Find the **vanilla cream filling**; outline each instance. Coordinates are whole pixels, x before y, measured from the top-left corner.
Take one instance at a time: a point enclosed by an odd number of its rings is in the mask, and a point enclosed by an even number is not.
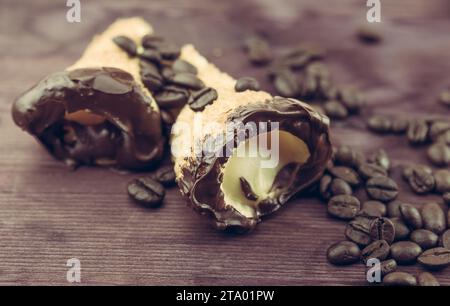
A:
[[[247,217],[255,217],[256,214],[255,209],[260,202],[266,199],[276,196],[270,190],[279,171],[287,164],[294,162],[301,164],[305,163],[308,159],[310,155],[308,147],[304,141],[288,132],[276,130],[269,133],[260,134],[240,143],[238,147],[233,150],[233,154],[224,165],[223,172],[223,179],[220,188],[224,195],[225,204],[234,207],[238,212]],[[246,198],[240,184],[239,177],[244,177],[250,185],[254,193],[257,195],[258,199],[253,201]],[[255,139],[262,136],[267,136],[267,149],[272,155],[267,156],[266,152],[262,153],[259,145],[255,146]],[[275,157],[278,161],[274,167],[265,167],[269,159],[274,159],[273,154],[277,154],[278,158]],[[274,147],[277,143],[272,143],[272,139],[276,139],[272,133],[278,133],[278,150]]]

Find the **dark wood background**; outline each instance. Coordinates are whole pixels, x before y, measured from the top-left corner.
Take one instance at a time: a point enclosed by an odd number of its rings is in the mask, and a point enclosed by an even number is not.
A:
[[[26,1],[2,0],[0,12],[0,130],[0,284],[66,284],[66,261],[73,256],[81,260],[83,284],[272,285],[365,285],[364,265],[339,268],[326,263],[325,252],[330,244],[343,238],[344,223],[328,218],[324,204],[315,199],[298,197],[248,235],[236,236],[223,234],[208,227],[204,220],[187,208],[177,189],[169,190],[164,207],[154,210],[145,209],[129,201],[125,192],[126,182],[137,174],[122,174],[103,169],[83,168],[73,172],[49,156],[34,139],[17,128],[11,120],[10,107],[16,97],[46,74],[63,69],[78,58],[94,33],[101,31],[117,17],[141,15],[154,25],[156,31],[179,43],[193,42],[213,63],[235,76],[253,75],[262,82],[266,90],[272,90],[265,78],[264,71],[250,66],[241,52],[240,43],[244,37],[256,31],[267,36],[278,53],[297,42],[317,42],[329,49],[328,61],[337,84],[353,82],[366,92],[369,105],[362,116],[340,123],[333,124],[333,139],[336,144],[350,144],[369,152],[379,147],[385,147],[393,160],[393,176],[398,178],[402,163],[410,161],[425,161],[424,149],[410,149],[403,138],[392,136],[382,137],[367,133],[363,119],[372,113],[394,114],[413,117],[434,114],[448,116],[450,112],[436,102],[437,93],[450,83],[450,2],[446,0],[407,0],[383,1],[381,28],[385,36],[383,43],[377,46],[364,46],[355,39],[355,28],[365,21],[365,1],[286,0],[244,1],[82,1],[82,23],[70,24],[65,21],[65,1]],[[429,199],[438,200],[438,196],[418,197],[410,192],[407,186],[401,183],[400,199],[419,205]],[[441,283],[450,285],[450,273],[448,269],[436,274]],[[421,269],[414,266],[400,268],[415,273]]]

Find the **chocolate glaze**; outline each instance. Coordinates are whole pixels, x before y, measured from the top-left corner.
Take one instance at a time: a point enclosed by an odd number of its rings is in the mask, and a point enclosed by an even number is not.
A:
[[[279,122],[279,129],[289,132],[303,140],[308,146],[310,153],[310,157],[304,164],[292,163],[285,165],[278,173],[271,188],[277,196],[259,204],[256,209],[257,217],[253,218],[246,217],[224,202],[224,197],[220,189],[220,185],[222,181],[222,174],[221,170],[228,158],[224,157],[206,156],[188,160],[188,166],[183,169],[183,176],[178,182],[182,193],[189,198],[191,206],[203,215],[209,216],[217,228],[223,230],[246,231],[255,227],[261,217],[275,212],[293,196],[313,183],[320,178],[332,153],[332,147],[330,142],[328,120],[317,112],[293,99],[276,97],[271,101],[263,101],[239,107],[228,116],[227,121],[232,123],[240,119],[244,124],[248,122],[275,121]],[[226,145],[225,140],[223,140],[222,150]],[[219,135],[218,139],[225,139]],[[234,147],[238,145],[235,140]]]
[[[123,169],[142,170],[151,166],[162,157],[164,140],[161,134],[161,120],[158,112],[150,106],[151,97],[147,96],[129,73],[120,69],[104,67],[102,68],[86,68],[60,72],[49,75],[15,101],[12,110],[13,119],[17,125],[39,139],[51,154],[71,166],[86,165],[94,165],[109,166]],[[106,119],[103,123],[87,126],[65,119],[66,114],[81,110],[88,110],[93,113],[102,116]]]

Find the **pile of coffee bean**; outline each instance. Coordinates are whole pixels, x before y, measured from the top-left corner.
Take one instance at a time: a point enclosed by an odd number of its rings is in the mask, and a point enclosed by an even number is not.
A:
[[[392,166],[386,150],[380,149],[367,158],[363,153],[348,146],[342,146],[334,149],[333,158],[321,180],[318,187],[321,198],[328,202],[327,208],[329,216],[348,221],[344,233],[346,240],[335,243],[327,251],[328,262],[337,265],[346,265],[361,262],[367,263],[368,259],[375,258],[380,261],[381,274],[385,285],[439,285],[438,281],[428,272],[422,273],[417,277],[405,272],[396,272],[398,265],[410,265],[417,262],[426,269],[431,270],[442,269],[450,265],[450,211],[446,214],[440,204],[431,202],[422,205],[420,211],[416,206],[396,200],[399,190],[397,183],[389,175]],[[409,181],[412,188],[421,194],[436,190],[436,175],[439,182],[439,191],[450,187],[450,172],[446,170],[439,170],[432,174],[425,165],[405,166],[403,176]],[[354,194],[361,188],[365,189],[368,199],[364,201]],[[445,193],[444,200],[449,196]]]
[[[140,204],[146,207],[159,207],[163,202],[165,195],[165,188],[171,187],[175,185],[175,173],[173,169],[173,165],[165,165],[167,166],[162,166],[149,176],[146,176],[134,179],[129,182],[127,188],[128,193],[131,199]]]
[[[268,75],[278,94],[284,97],[299,99],[308,103],[320,112],[325,114],[334,119],[344,119],[353,114],[357,114],[365,103],[365,99],[361,92],[350,86],[337,86],[332,80],[330,71],[323,61],[326,53],[324,49],[312,44],[301,44],[292,48],[279,57],[275,58],[267,41],[260,37],[251,37],[244,42],[244,49],[248,56],[250,62],[259,66],[270,64],[268,71]]]
[[[218,98],[217,91],[209,87],[205,87],[204,83],[197,77],[197,68],[191,64],[179,58],[181,51],[179,47],[171,42],[167,42],[163,37],[155,35],[145,35],[141,41],[141,46],[137,46],[130,38],[123,36],[116,37],[112,40],[132,57],[138,57],[140,61],[139,63],[141,80],[154,97],[161,110],[161,115],[163,122],[167,128],[166,131],[170,131],[170,127],[175,122],[175,117],[180,109],[187,103],[193,111],[202,111],[206,105],[210,104]]]
[[[392,134],[405,135],[412,146],[428,145],[427,156],[430,162],[437,167],[448,167],[450,164],[450,119],[446,118],[412,119],[407,119],[378,115],[374,115],[368,119],[367,123],[370,130],[380,134]]]

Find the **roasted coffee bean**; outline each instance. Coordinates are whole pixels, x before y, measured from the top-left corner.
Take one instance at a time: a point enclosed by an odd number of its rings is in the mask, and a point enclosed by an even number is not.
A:
[[[407,130],[409,125],[409,121],[403,118],[396,118],[392,120],[391,132],[398,134],[404,134]]]
[[[249,38],[245,40],[244,44],[244,48],[247,53],[248,58],[250,62],[256,65],[263,65],[269,63],[273,58],[271,50],[269,45],[267,41],[260,37],[255,36]]]
[[[275,88],[280,95],[284,97],[296,97],[300,90],[299,83],[297,77],[290,69],[284,69],[277,72],[274,77],[273,82]]]
[[[407,132],[407,136],[410,143],[411,144],[416,145],[425,143],[427,140],[428,134],[428,130],[429,130],[427,122],[425,120],[418,119],[410,121]]]
[[[333,100],[329,100],[331,101],[327,101],[324,105],[324,108],[325,114],[331,118],[336,119],[343,119],[347,117],[348,117],[348,111],[346,107],[341,103],[339,101]]]
[[[172,68],[171,66],[163,66],[160,72],[162,76],[165,80],[169,80],[174,77],[175,73],[176,73]]]
[[[348,241],[343,241],[336,243],[329,247],[327,251],[327,258],[329,262],[335,265],[347,265],[352,264],[360,260],[361,253],[358,245],[352,242]]]
[[[443,143],[449,145],[450,145],[450,130],[449,130],[437,136],[436,140],[434,141],[437,143]]]
[[[237,80],[234,88],[236,92],[242,92],[247,90],[258,91],[260,90],[260,86],[258,81],[255,79],[251,77],[242,77]]]
[[[361,251],[361,256],[365,264],[370,259],[375,258],[380,260],[381,261],[387,258],[389,254],[390,250],[390,247],[388,243],[384,240],[377,240],[373,242],[372,242]]]
[[[300,69],[305,67],[309,63],[314,60],[320,59],[324,57],[326,52],[323,48],[313,45],[309,45],[303,44],[295,47],[290,50],[281,58],[281,64],[289,67],[293,69]]]
[[[412,232],[410,237],[411,241],[415,242],[416,243],[424,250],[432,248],[436,246],[438,242],[439,238],[434,232],[424,229],[419,229]]]
[[[450,229],[448,230],[446,230],[442,235],[441,242],[441,246],[450,250]]]
[[[344,166],[357,168],[358,167],[365,161],[365,157],[363,153],[349,146],[344,145],[337,148],[334,153],[334,159],[337,164]]]
[[[360,183],[360,179],[358,174],[352,169],[347,167],[341,166],[335,166],[328,170],[334,177],[339,178],[345,181],[349,184],[354,187],[358,186]]]
[[[331,190],[331,185],[333,178],[329,175],[324,175],[321,179],[319,185],[319,192],[322,198],[325,199],[329,199],[331,196],[332,195]]]
[[[159,206],[162,202],[164,198],[165,194],[165,190],[163,186],[159,182],[149,177],[144,177],[140,178],[134,179],[128,183],[127,191],[130,197],[137,202],[149,207],[154,207]]]
[[[174,86],[165,86],[162,90],[157,93],[154,97],[156,101],[161,108],[179,108],[186,104],[189,98],[189,93],[186,89]]]
[[[185,87],[190,89],[197,90],[204,88],[204,83],[195,75],[191,73],[181,72],[179,72],[168,78],[168,81],[173,84]]]
[[[167,187],[172,186],[175,184],[176,175],[175,174],[173,165],[166,165],[168,166],[163,166],[157,169],[157,170],[154,174],[153,178],[155,179],[163,185]]]
[[[317,79],[326,79],[330,77],[330,72],[327,66],[323,63],[319,62],[314,62],[316,63],[312,63],[307,67],[305,72],[307,76],[316,78]]]
[[[434,142],[438,140],[440,135],[445,133],[448,131],[450,131],[450,121],[446,121],[438,120],[439,121],[435,121],[431,124],[429,132],[430,139]]]
[[[440,193],[443,193],[450,192],[450,170],[444,169],[439,169],[441,170],[437,170],[434,174],[435,184],[435,190]]]
[[[419,256],[418,261],[420,263],[430,270],[436,270],[444,268],[450,265],[450,250],[446,248],[441,247],[437,247],[437,248],[430,249],[424,252]]]
[[[158,68],[155,64],[145,61],[140,60],[142,61],[139,62],[141,80],[142,80],[143,84],[151,91],[155,91],[159,89],[163,84],[163,78],[159,72]]]
[[[355,217],[357,213],[360,209],[360,203],[357,198],[350,195],[338,195],[331,198],[328,203],[328,213],[333,216],[337,218],[344,219],[351,219]]]
[[[405,223],[413,229],[419,229],[423,227],[423,222],[422,217],[418,209],[415,207],[409,204],[403,204],[401,205],[400,206],[400,211],[402,219]]]
[[[391,257],[399,264],[413,264],[422,252],[422,248],[417,244],[413,242],[409,241],[400,241],[391,245]]]
[[[377,115],[370,117],[368,120],[368,128],[372,131],[378,133],[386,133],[390,132],[392,125],[392,120],[389,118],[385,116],[381,115]]]
[[[394,225],[395,231],[395,241],[397,241],[404,240],[408,238],[410,234],[410,231],[406,224],[399,218],[392,218],[390,219]]]
[[[419,274],[417,278],[419,287],[420,286],[440,286],[440,284],[438,281],[431,273],[427,272],[423,272]]]
[[[390,219],[381,217],[375,219],[371,222],[370,229],[370,235],[372,240],[383,240],[390,244],[394,241],[395,235],[395,227],[393,223]]]
[[[417,285],[417,281],[415,277],[409,273],[403,272],[394,272],[387,274],[383,279],[383,285],[390,286],[415,286]]]
[[[450,192],[447,192],[443,194],[443,200],[445,204],[450,206]],[[450,221],[449,221],[446,223],[450,225]],[[450,220],[449,218],[448,220]],[[450,210],[449,211],[450,213]]]
[[[380,166],[386,170],[387,171],[389,171],[390,167],[390,161],[389,157],[387,153],[384,149],[378,149],[376,152],[369,157],[369,161]]]
[[[445,214],[443,210],[439,204],[431,202],[426,204],[422,207],[421,213],[423,222],[423,227],[439,235],[445,231],[447,226],[446,221]]]
[[[397,270],[397,265],[396,261],[392,259],[387,259],[389,260],[382,261],[380,264],[380,268],[381,276],[384,276]]]
[[[409,181],[409,179],[412,175],[414,169],[418,169],[421,171],[427,172],[428,174],[432,174],[432,169],[428,166],[420,164],[415,164],[411,165],[408,165],[404,167],[402,172],[402,176],[404,180]]]
[[[435,180],[434,176],[427,171],[419,167],[415,167],[417,168],[413,168],[411,174],[408,179],[408,182],[411,188],[415,193],[419,194],[423,194],[431,192],[434,189],[435,185]]]
[[[162,59],[161,54],[158,52],[160,51],[149,49],[143,49],[145,50],[141,53],[139,55],[140,58],[154,63],[157,64],[159,64]]]
[[[125,36],[117,36],[113,38],[113,42],[123,50],[128,53],[129,56],[135,56],[137,53],[137,47],[134,41],[131,39]]]
[[[371,242],[370,232],[370,228],[373,217],[367,216],[357,216],[347,224],[345,231],[345,236],[350,240],[362,246],[367,245]]]
[[[178,59],[174,61],[172,65],[172,69],[176,72],[183,72],[190,73],[196,75],[198,72],[197,68],[193,65],[186,61],[181,59]]]
[[[330,190],[333,196],[340,195],[351,195],[352,193],[352,189],[350,185],[345,181],[341,179],[337,178],[334,178],[331,183]]]
[[[147,34],[143,36],[141,42],[142,46],[147,49],[147,48],[152,49],[156,49],[158,45],[162,43],[164,40],[164,38],[163,37],[151,34]]]
[[[348,111],[350,113],[358,113],[362,107],[365,103],[365,99],[363,95],[353,87],[347,87],[341,87],[338,92],[337,96],[338,98]]]
[[[367,180],[376,176],[387,176],[387,171],[382,166],[372,163],[364,163],[358,168],[358,172],[363,179]]]
[[[379,43],[382,39],[381,31],[372,24],[366,24],[362,26],[360,26],[357,30],[357,36],[360,41],[367,44],[375,44]]]
[[[395,181],[387,177],[381,176],[377,176],[368,180],[366,184],[366,190],[369,196],[373,199],[378,200],[384,202],[390,201],[396,198],[398,194],[398,187]]]
[[[401,217],[400,209],[400,205],[403,204],[402,202],[398,201],[392,201],[387,204],[387,214],[390,218]]]
[[[218,94],[216,90],[212,88],[208,87],[206,87],[192,94],[188,102],[189,107],[194,111],[203,111],[204,108],[208,105],[212,103],[218,98]]]
[[[180,47],[173,43],[166,42],[162,42],[162,43],[157,44],[157,49],[160,53],[163,59],[169,60],[173,60],[179,57],[181,53],[181,51]]]
[[[450,106],[450,89],[449,89],[442,91],[439,97],[439,100],[443,105]]]
[[[440,167],[444,167],[450,165],[450,146],[444,143],[440,142],[439,142],[430,146],[427,151],[427,156],[430,161],[431,162],[436,166]]]
[[[369,216],[376,217],[384,217],[386,214],[386,206],[384,203],[377,201],[366,201],[362,204],[360,212]]]

